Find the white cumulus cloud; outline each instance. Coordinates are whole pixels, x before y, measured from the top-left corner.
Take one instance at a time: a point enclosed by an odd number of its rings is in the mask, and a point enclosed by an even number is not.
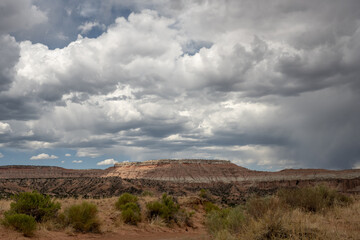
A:
[[[42,153],[35,156],[33,156],[29,159],[31,160],[35,160],[50,159],[57,159],[58,157],[54,155],[50,155],[45,153]]]
[[[96,22],[87,22],[79,26],[78,29],[82,32],[80,33],[85,34],[92,30],[93,28],[97,27],[101,29],[101,30],[105,30],[106,28],[107,27],[103,24],[98,23],[100,22],[94,21]]]
[[[82,163],[84,161],[80,160],[74,160],[71,162],[76,163]]]
[[[12,131],[10,125],[7,123],[0,122],[0,134],[3,134],[8,133]]]
[[[105,160],[104,160],[100,162],[97,163],[97,165],[113,165],[118,162],[113,159],[107,159]]]

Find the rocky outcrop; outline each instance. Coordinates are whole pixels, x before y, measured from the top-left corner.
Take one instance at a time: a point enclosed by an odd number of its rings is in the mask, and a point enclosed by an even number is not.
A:
[[[182,183],[187,182],[207,183],[214,182],[231,182],[243,179],[248,173],[253,172],[245,168],[237,166],[229,161],[221,160],[201,160],[195,159],[173,160],[164,160],[154,160],[142,162],[115,164],[114,168],[109,168],[103,177],[119,177],[129,179],[141,179],[165,181]]]

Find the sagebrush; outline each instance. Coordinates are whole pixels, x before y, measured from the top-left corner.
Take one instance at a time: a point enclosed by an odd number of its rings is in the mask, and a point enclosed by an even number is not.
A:
[[[43,195],[35,191],[33,192],[25,192],[17,194],[13,198],[14,202],[11,203],[9,213],[25,214],[34,217],[37,222],[41,222],[41,221],[50,219],[56,217],[60,208],[60,203],[54,201],[47,195]]]
[[[24,214],[12,213],[6,213],[3,222],[3,224],[8,227],[11,227],[20,232],[24,234],[24,236],[25,236],[29,237],[34,235],[34,231],[36,230],[36,226],[37,226],[35,218],[31,216]]]
[[[98,218],[98,210],[95,204],[84,201],[80,204],[76,204],[69,207],[64,212],[61,216],[61,220],[65,226],[70,226],[74,228],[74,230],[81,232],[93,232],[97,233],[100,232],[100,222]]]

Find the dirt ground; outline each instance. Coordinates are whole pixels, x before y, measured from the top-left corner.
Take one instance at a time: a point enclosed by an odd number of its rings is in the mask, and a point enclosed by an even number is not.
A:
[[[99,211],[98,213],[101,224],[101,233],[97,234],[87,233],[89,234],[75,233],[71,228],[61,229],[57,229],[53,227],[52,223],[40,223],[38,229],[33,237],[29,238],[13,230],[0,225],[0,240],[27,240],[31,239],[42,240],[80,240],[91,239],[114,240],[201,240],[205,240],[210,239],[203,225],[204,219],[201,210],[196,211],[192,218],[194,227],[172,225],[174,226],[167,226],[161,221],[154,221],[150,222],[145,219],[146,214],[145,209],[146,202],[152,201],[158,199],[158,197],[147,197],[140,197],[139,202],[143,210],[142,214],[143,218],[142,222],[135,226],[125,224],[121,221],[120,214],[114,207],[117,198],[93,199],[89,199],[85,200],[97,204]],[[68,198],[56,200],[61,202],[62,210],[73,204],[80,204],[84,199],[78,199]],[[5,211],[9,210],[11,201],[7,200],[0,200],[0,219],[2,218]],[[193,210],[185,205],[191,206],[188,198],[178,200],[188,212]]]
[[[202,231],[186,232],[150,232],[142,231],[132,232],[120,230],[115,232],[111,232],[98,234],[81,234],[75,233],[71,234],[64,232],[42,231],[38,231],[32,238],[25,237],[20,233],[1,227],[0,230],[0,240],[27,240],[31,239],[38,240],[77,240],[94,239],[113,240],[117,240],[121,239],[126,240],[206,240],[210,238],[206,233]]]

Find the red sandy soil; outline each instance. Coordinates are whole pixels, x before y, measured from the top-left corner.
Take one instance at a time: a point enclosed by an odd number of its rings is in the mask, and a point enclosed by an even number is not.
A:
[[[148,196],[139,198],[139,203],[142,209],[142,214],[143,218],[142,222],[135,226],[124,224],[120,219],[120,212],[115,209],[114,205],[117,198],[98,199],[86,200],[95,204],[98,206],[98,216],[101,223],[101,229],[102,233],[98,234],[84,234],[75,232],[70,228],[66,228],[62,230],[55,230],[53,223],[40,223],[33,237],[29,238],[14,230],[6,228],[0,224],[0,240],[11,240],[15,239],[24,240],[30,240],[34,239],[39,240],[83,240],[87,239],[118,240],[179,240],[205,240],[209,239],[203,224],[204,220],[204,212],[200,209],[192,216],[193,227],[184,226],[183,228],[175,224],[169,227],[158,223],[152,223],[145,219],[145,203],[158,199],[158,197],[152,197]],[[72,205],[81,203],[84,199],[75,199],[69,198],[59,200],[62,206],[62,210]],[[0,222],[3,217],[4,212],[10,209],[11,200],[0,200]],[[179,201],[188,212],[194,210],[186,205],[192,202],[192,198],[180,198]]]
[[[79,240],[92,239],[115,240],[123,239],[126,240],[204,240],[209,239],[209,236],[202,230],[204,229],[190,232],[179,231],[181,232],[149,232],[142,230],[135,230],[131,231],[127,230],[120,230],[115,232],[111,232],[99,234],[71,234],[64,232],[60,232],[48,231],[44,230],[37,232],[32,238],[25,237],[20,233],[1,227],[0,230],[0,240],[12,240],[16,239],[21,240],[46,240],[50,239],[57,240]]]

